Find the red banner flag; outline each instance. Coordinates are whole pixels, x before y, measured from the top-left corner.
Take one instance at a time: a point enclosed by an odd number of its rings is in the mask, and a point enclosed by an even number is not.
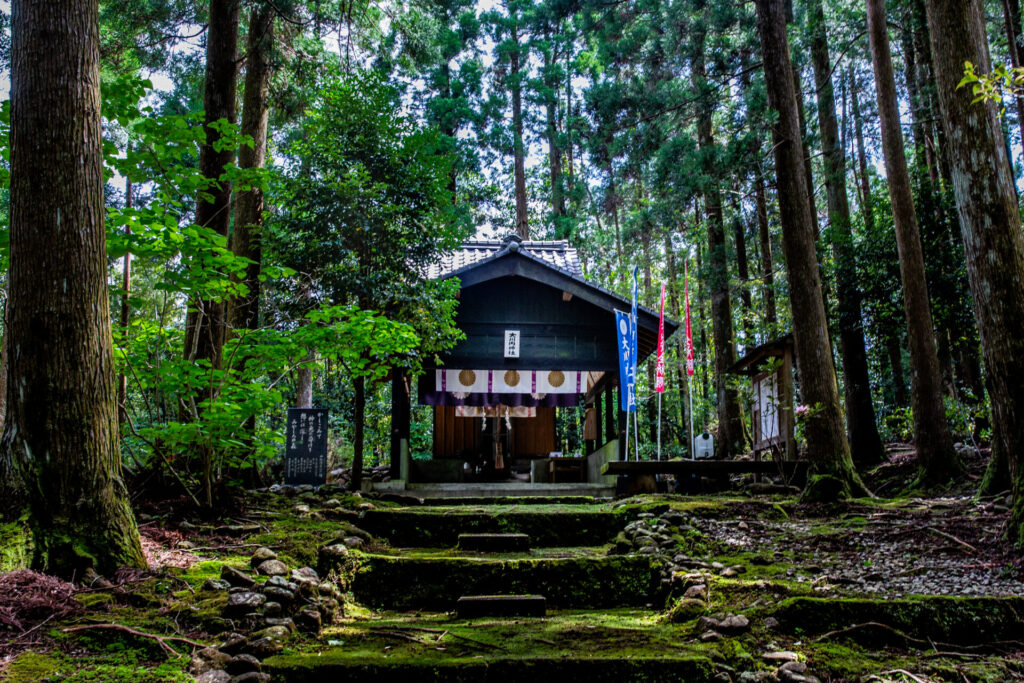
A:
[[[665,342],[664,325],[665,285],[661,284],[661,296],[658,343],[657,347],[655,392],[662,393],[665,391],[665,372],[664,349]]]
[[[685,323],[686,345],[686,370],[688,375],[694,375],[694,357],[690,313],[690,305],[688,291],[688,269],[684,261],[684,286],[685,308]]]

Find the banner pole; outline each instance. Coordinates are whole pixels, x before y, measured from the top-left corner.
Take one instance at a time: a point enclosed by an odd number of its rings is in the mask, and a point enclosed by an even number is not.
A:
[[[628,454],[629,435],[630,427],[629,413],[627,409],[626,429],[624,437],[625,439],[625,443],[623,452],[625,461],[629,461]]]
[[[687,391],[689,403],[689,423],[691,460],[695,460],[695,437],[693,429],[693,412],[692,389],[692,377],[691,380],[688,384],[688,391]]]
[[[662,458],[661,448],[662,406],[662,398],[661,393],[658,393],[658,422],[657,427],[658,431],[657,454],[657,458],[660,462]]]
[[[639,430],[638,419],[638,415],[639,411],[637,406],[637,410],[634,411],[634,430],[635,452],[636,461],[640,462],[640,455],[638,443],[638,434]]]

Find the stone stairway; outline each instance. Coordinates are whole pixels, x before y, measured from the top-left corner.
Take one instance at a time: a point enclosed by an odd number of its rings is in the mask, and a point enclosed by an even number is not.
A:
[[[710,681],[716,670],[707,657],[681,649],[671,631],[656,622],[664,601],[661,567],[656,557],[637,554],[609,554],[617,535],[634,517],[601,505],[521,505],[426,506],[367,510],[358,521],[359,527],[389,544],[371,544],[363,553],[321,553],[320,574],[343,578],[356,603],[374,611],[368,618],[348,620],[335,634],[324,632],[327,648],[318,647],[315,658],[303,654],[274,656],[263,665],[279,681],[377,680],[404,677],[449,681],[577,680]]]

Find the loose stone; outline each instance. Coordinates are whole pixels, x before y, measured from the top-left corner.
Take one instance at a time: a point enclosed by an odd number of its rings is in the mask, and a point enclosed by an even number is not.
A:
[[[232,658],[225,668],[227,672],[235,676],[252,671],[261,671],[261,663],[257,658],[249,654],[241,654]]]
[[[268,599],[262,594],[254,592],[242,592],[229,595],[229,597],[224,611],[228,614],[245,614],[256,610],[262,606]]]
[[[221,571],[221,578],[225,580],[233,586],[240,587],[252,587],[255,583],[254,579],[238,569],[229,565],[223,565]]]
[[[267,560],[276,560],[278,556],[276,552],[266,547],[260,547],[254,551],[250,559],[250,565],[255,568]]]
[[[705,600],[707,599],[707,587],[702,584],[695,584],[686,589],[684,594],[684,598],[692,599]]]
[[[231,678],[231,683],[268,683],[272,680],[269,674],[257,672],[248,672]]]
[[[289,572],[288,566],[279,560],[271,559],[263,562],[258,565],[257,570],[260,574],[268,576],[276,576],[287,575]]]
[[[799,657],[797,653],[790,651],[777,651],[775,652],[766,653],[762,655],[763,659],[770,662],[796,662]]]
[[[213,647],[208,647],[198,651],[193,657],[191,662],[190,669],[191,673],[195,676],[214,670],[224,669],[231,659],[231,656]]]

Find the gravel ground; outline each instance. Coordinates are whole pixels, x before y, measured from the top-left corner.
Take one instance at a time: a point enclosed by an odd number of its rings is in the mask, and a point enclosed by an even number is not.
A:
[[[981,505],[967,498],[912,499],[899,507],[880,511],[876,508],[848,511],[837,518],[819,518],[813,509],[801,510],[789,520],[762,521],[745,517],[729,519],[690,518],[689,523],[718,544],[720,551],[755,552],[774,562],[793,564],[786,572],[793,581],[808,582],[825,595],[869,594],[895,598],[911,594],[956,595],[1024,595],[1024,571],[1020,558],[1001,538],[1008,511],[1003,501]]]

